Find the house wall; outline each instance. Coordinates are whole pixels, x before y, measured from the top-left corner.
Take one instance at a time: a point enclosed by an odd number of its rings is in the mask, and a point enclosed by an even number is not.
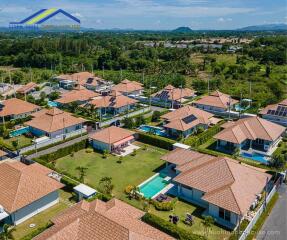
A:
[[[106,150],[110,152],[111,150],[111,145],[106,143],[95,140],[92,140],[92,147],[97,150],[103,151]]]
[[[198,108],[208,111],[217,112],[226,112],[227,110],[228,109],[222,108],[221,108],[213,106],[206,105],[195,103],[193,104]]]
[[[28,112],[20,114],[12,115],[9,117],[12,119],[19,119],[27,117],[31,115],[31,114],[40,110],[40,108],[35,111],[29,112]]]
[[[41,212],[49,208],[59,202],[59,196],[58,191],[55,191],[41,198],[13,213],[10,215],[10,219],[12,224],[17,225],[32,217]]]
[[[180,195],[186,200],[195,203],[202,206],[206,206],[206,201],[205,201],[201,199],[204,193],[204,192],[201,191],[196,189],[187,187],[188,186],[178,185],[178,191],[179,195]]]
[[[238,222],[238,215],[232,212],[230,212],[230,222],[227,221],[219,217],[219,207],[210,203],[208,205],[208,215],[212,216],[213,217],[222,223],[226,222],[227,224],[230,223],[236,226]]]
[[[33,127],[30,127],[30,130],[32,134],[38,137],[41,136],[46,135],[44,136],[49,136],[50,138],[54,138],[58,136],[64,134],[63,129],[50,133],[44,131]],[[81,124],[76,124],[78,125],[75,125],[65,128],[65,134],[68,133],[81,129]]]

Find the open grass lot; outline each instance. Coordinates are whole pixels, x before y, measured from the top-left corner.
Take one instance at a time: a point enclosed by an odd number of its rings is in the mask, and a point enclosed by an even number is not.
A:
[[[139,184],[157,172],[159,167],[160,167],[165,163],[159,158],[167,151],[151,146],[147,146],[147,150],[139,149],[136,156],[132,156],[130,155],[123,157],[122,163],[118,163],[119,157],[109,155],[107,159],[102,158],[102,154],[93,152],[89,153],[85,150],[74,153],[74,156],[68,156],[58,159],[56,163],[56,168],[67,172],[74,176],[79,177],[79,172],[75,169],[79,166],[87,168],[85,182],[98,189],[100,179],[104,177],[112,177],[112,182],[114,186],[113,194],[118,198],[125,199],[124,189],[128,184],[137,185]],[[140,145],[140,142],[135,144]]]
[[[13,145],[13,141],[18,141],[18,149],[31,145],[32,145],[32,140],[34,139],[26,137],[23,135],[20,136],[7,139],[2,139],[4,138],[0,137],[0,146],[2,141],[3,144],[4,142],[4,147],[6,144],[8,148],[12,150],[16,150],[14,146]]]
[[[13,235],[14,239],[20,240],[26,236],[39,228],[45,227],[49,222],[50,219],[57,215],[64,210],[69,207],[69,205],[73,204],[73,201],[71,201],[72,194],[64,191],[60,189],[60,202],[52,207],[46,210],[39,214],[38,214],[24,222],[16,226],[13,230]],[[35,224],[35,227],[31,228],[29,224]]]
[[[197,207],[189,203],[179,200],[177,202],[173,211],[158,211],[153,207],[151,207],[150,212],[168,221],[169,219],[169,215],[174,214],[178,216],[179,216],[180,222],[179,220],[178,226],[185,229],[185,230],[190,231],[195,234],[201,235],[205,235],[204,228],[204,227],[202,223],[203,219],[202,219],[201,215],[204,209],[199,207]],[[208,238],[209,239],[219,240],[228,239],[228,238],[231,233],[230,231],[225,230],[222,228],[218,226],[214,225],[213,224],[209,231]],[[194,222],[192,226],[186,225],[183,221],[185,220],[186,214],[187,213],[191,213],[194,218]]]

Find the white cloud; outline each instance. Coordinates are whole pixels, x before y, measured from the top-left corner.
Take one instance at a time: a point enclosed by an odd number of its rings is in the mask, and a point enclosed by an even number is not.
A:
[[[232,20],[232,18],[225,18],[221,17],[217,19],[217,22],[223,23],[227,22],[231,22]]]

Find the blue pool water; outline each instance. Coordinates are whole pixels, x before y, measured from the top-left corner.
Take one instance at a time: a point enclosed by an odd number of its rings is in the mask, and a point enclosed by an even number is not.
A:
[[[52,101],[48,101],[48,106],[51,107],[58,107],[58,104],[57,103]]]
[[[147,198],[151,198],[159,192],[165,187],[169,184],[168,183],[164,181],[164,176],[163,176],[159,174],[146,183],[141,186],[140,187],[140,192]]]
[[[141,125],[139,128],[139,130],[150,133],[154,133],[156,135],[162,136],[166,136],[165,131],[161,128],[151,126],[147,125]]]
[[[11,136],[9,137],[14,137],[19,136],[26,133],[29,133],[30,131],[29,127],[24,127],[13,131],[11,131],[9,135]]]
[[[269,162],[267,158],[263,155],[255,153],[251,154],[247,153],[242,153],[241,156],[245,158],[251,159],[252,160],[257,161],[264,164],[268,164]]]

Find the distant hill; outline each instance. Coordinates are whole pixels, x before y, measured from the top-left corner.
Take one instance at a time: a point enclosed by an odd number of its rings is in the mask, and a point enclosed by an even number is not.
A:
[[[173,30],[172,31],[172,32],[179,33],[187,33],[192,32],[192,29],[188,27],[181,27],[177,28]]]
[[[281,23],[283,24],[269,24],[261,25],[249,26],[242,28],[236,30],[245,31],[274,31],[283,30],[287,30],[287,24]]]

